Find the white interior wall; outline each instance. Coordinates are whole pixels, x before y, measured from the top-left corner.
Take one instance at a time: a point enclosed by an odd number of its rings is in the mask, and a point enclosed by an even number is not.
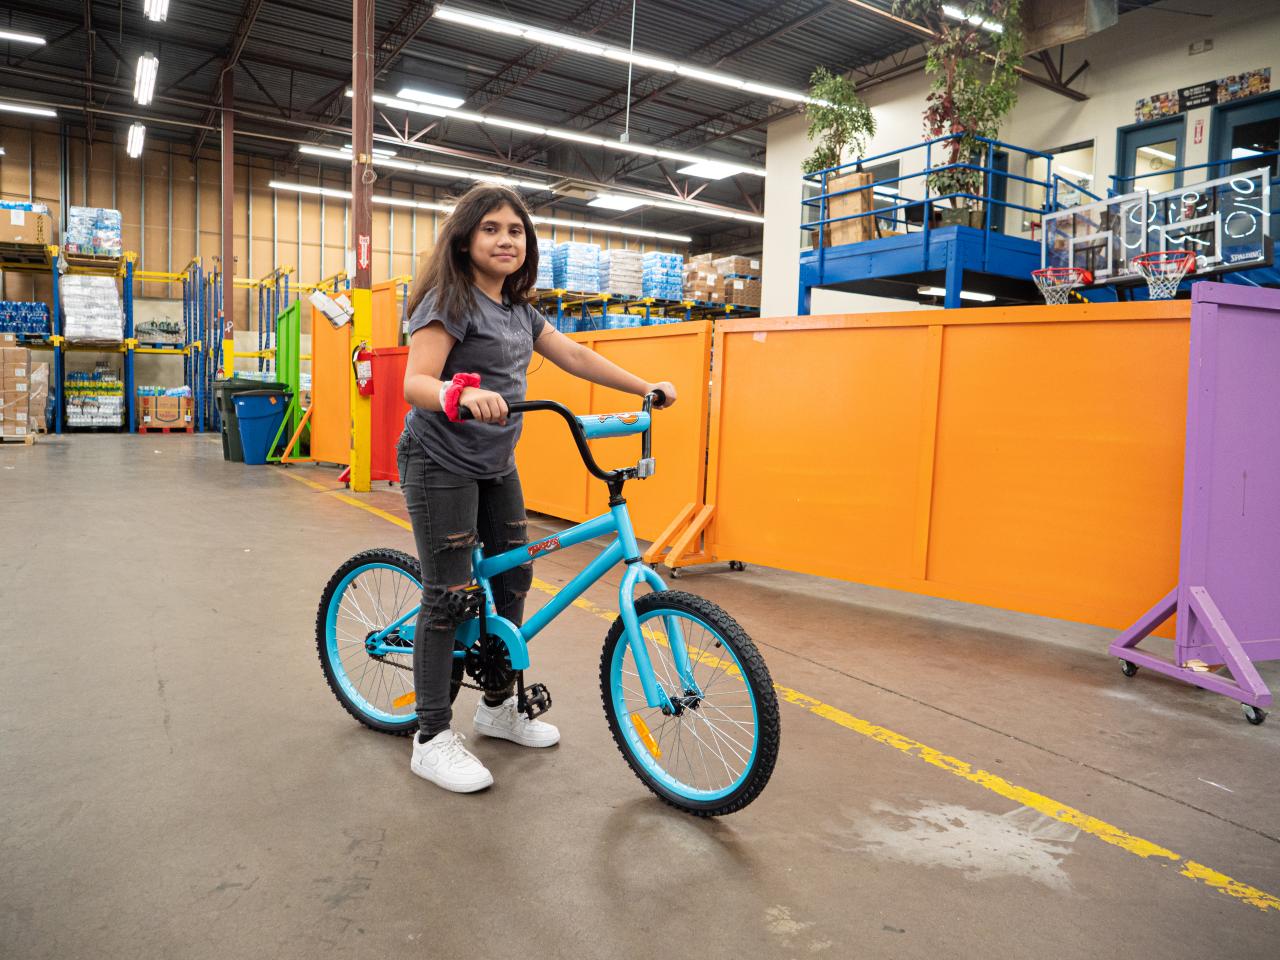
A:
[[[1280,89],[1280,3],[1275,0],[1242,0],[1228,4],[1198,0],[1177,0],[1176,13],[1160,4],[1122,16],[1117,26],[1066,48],[1065,70],[1069,73],[1086,58],[1091,65],[1072,85],[1090,98],[1080,103],[1025,81],[1019,86],[1019,101],[1002,128],[1000,140],[1041,151],[1085,140],[1095,141],[1094,193],[1104,195],[1115,170],[1117,129],[1134,123],[1137,99],[1253,69],[1272,68],[1272,91]],[[801,211],[802,160],[810,151],[804,117],[793,115],[774,124],[768,129],[762,279],[762,316],[793,315],[797,307]],[[921,72],[869,89],[864,96],[873,109],[879,129],[867,152],[873,156],[923,140],[923,111],[930,80]],[[828,291],[814,291],[813,312],[858,312],[889,309],[915,309],[909,302]],[[1184,165],[1208,161],[1212,107],[1187,112]],[[924,169],[924,151],[903,154],[902,175]],[[1191,42],[1212,39],[1213,50],[1194,55],[1188,53]],[[1193,143],[1196,120],[1204,120],[1202,143]],[[900,185],[911,196],[922,196],[916,181]],[[1019,211],[1012,211],[1007,222],[1015,230]],[[1023,173],[1021,163],[1011,162],[1011,173]],[[1011,186],[1009,200],[1019,199]],[[1043,72],[1037,63],[1028,68]]]

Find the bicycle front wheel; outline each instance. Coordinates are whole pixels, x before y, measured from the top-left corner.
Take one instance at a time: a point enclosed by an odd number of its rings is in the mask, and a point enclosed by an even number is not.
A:
[[[368,728],[404,736],[417,729],[412,661],[413,639],[397,631],[386,639],[391,652],[371,653],[365,641],[415,609],[422,600],[421,570],[417,559],[396,549],[381,548],[365,551],[347,560],[333,575],[323,592],[316,619],[317,652],[329,687],[347,711]],[[455,654],[450,699],[456,698],[463,671],[463,660]],[[416,624],[412,617],[405,625],[411,628]]]
[[[621,617],[616,620],[606,639],[601,661],[602,700],[614,739],[634,773],[654,793],[677,808],[699,816],[716,816],[738,811],[753,801],[766,786],[776,761],[780,735],[777,701],[766,665],[747,634],[724,610],[708,600],[684,592],[660,591],[638,598],[635,607],[654,675],[676,707],[671,714],[647,705],[632,650],[627,642]],[[682,682],[674,658],[670,638],[678,633],[687,648],[694,686]]]

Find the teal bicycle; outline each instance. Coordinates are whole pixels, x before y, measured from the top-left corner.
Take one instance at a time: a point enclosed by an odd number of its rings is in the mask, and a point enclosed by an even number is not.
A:
[[[642,561],[622,492],[625,482],[654,475],[651,451],[651,405],[658,395],[650,394],[639,412],[578,417],[558,402],[544,401],[511,402],[511,412],[552,412],[565,419],[587,470],[608,485],[610,511],[555,535],[488,557],[479,546],[473,552],[473,581],[458,601],[469,605],[456,634],[451,697],[463,686],[499,690],[516,681],[519,709],[532,719],[552,706],[545,684],[524,685],[524,672],[530,665],[528,642],[616,564],[626,564],[617,599],[620,613],[606,635],[600,662],[600,695],[613,738],[635,775],[659,798],[693,815],[716,816],[741,810],[759,795],[771,776],[779,749],[780,725],[776,695],[767,666],[745,630],[716,603],[688,593],[668,590],[658,574]],[[329,687],[348,712],[368,728],[405,736],[416,730],[411,651],[423,584],[418,559],[398,550],[380,548],[362,552],[342,564],[325,587],[317,614],[316,637],[319,656]],[[593,539],[613,535],[607,547],[520,627],[497,614],[490,584],[492,578],[525,563]],[[593,458],[588,440],[641,434],[642,455],[636,466],[604,471]],[[636,595],[642,583],[651,591]]]

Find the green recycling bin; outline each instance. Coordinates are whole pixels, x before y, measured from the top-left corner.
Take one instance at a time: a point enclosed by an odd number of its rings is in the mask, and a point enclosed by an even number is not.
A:
[[[235,462],[244,462],[244,454],[234,400],[234,394],[249,391],[268,390],[289,391],[289,386],[284,383],[234,377],[229,379],[215,380],[213,384],[213,392],[216,406],[220,419],[224,460]]]

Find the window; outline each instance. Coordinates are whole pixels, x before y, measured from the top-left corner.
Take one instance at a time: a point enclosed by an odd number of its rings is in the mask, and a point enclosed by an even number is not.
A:
[[[1059,207],[1069,207],[1089,202],[1099,191],[1095,188],[1094,141],[1085,141],[1044,151],[1052,156],[1052,174],[1056,177],[1057,191],[1056,201]],[[1044,187],[1034,184],[1025,184],[1023,206],[1034,209],[1044,209],[1046,202],[1046,192]],[[1031,157],[1028,161],[1025,175],[1028,179],[1044,182],[1050,169],[1049,161],[1040,157]],[[1039,221],[1039,216],[1023,211],[1023,231],[1030,231]],[[1054,199],[1051,185],[1048,199]]]

